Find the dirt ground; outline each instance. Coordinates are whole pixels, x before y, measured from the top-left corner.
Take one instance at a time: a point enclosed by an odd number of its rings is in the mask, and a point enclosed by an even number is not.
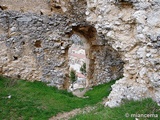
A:
[[[89,107],[91,106],[87,107],[86,107],[82,109],[75,109],[69,112],[59,113],[58,115],[54,116],[48,120],[67,120],[73,117],[78,114],[82,113],[84,113],[82,114],[87,113],[97,108],[95,107],[97,106]]]

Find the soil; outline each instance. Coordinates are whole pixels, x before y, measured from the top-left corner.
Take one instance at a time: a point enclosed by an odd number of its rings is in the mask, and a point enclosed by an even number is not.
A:
[[[69,112],[60,113],[55,116],[54,116],[48,120],[68,120],[76,115],[81,113],[84,114],[89,112],[97,108],[94,106],[93,107],[89,106],[90,107],[86,107],[82,109],[75,109]]]

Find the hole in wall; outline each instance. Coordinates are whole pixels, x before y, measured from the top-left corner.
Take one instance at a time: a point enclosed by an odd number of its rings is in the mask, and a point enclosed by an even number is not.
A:
[[[13,59],[14,61],[19,59],[18,58],[17,56],[13,56]]]
[[[40,11],[40,15],[44,15],[42,11]]]
[[[92,42],[96,39],[95,35],[96,37],[96,29],[94,27],[90,26],[76,26],[72,27],[72,29],[73,30],[69,35],[72,39],[73,35],[75,37],[79,36],[77,37],[81,39],[79,40],[74,41],[76,44],[81,45],[83,46],[83,50],[85,53],[84,52],[85,56],[85,62],[80,62],[82,63],[81,66],[82,67],[84,67],[80,69],[83,71],[82,69],[85,68],[86,73],[82,73],[85,74],[85,85],[82,87],[86,86],[84,87],[89,87],[90,81],[94,80],[93,79],[94,69],[95,66],[94,65],[95,60],[94,62],[94,57],[93,59],[91,55],[90,57],[92,50],[91,51],[92,47]],[[72,43],[73,45],[73,42]]]
[[[49,5],[51,12],[56,12],[61,13],[62,11],[62,9],[60,1],[50,0],[49,3]]]
[[[41,46],[41,42],[42,41],[39,40],[35,41],[34,46],[38,48],[42,47]]]
[[[70,39],[72,42],[72,44],[68,51],[69,65],[69,71],[70,81],[72,82],[72,86],[70,86],[74,89],[85,88],[86,84],[86,74],[87,76],[86,69],[86,58],[87,60],[86,56],[85,47],[81,37],[76,34],[73,34],[70,38]]]
[[[8,8],[8,7],[4,5],[0,5],[0,9],[3,10],[9,9]]]
[[[91,26],[75,26],[71,28],[73,31],[69,34],[68,34],[72,39],[73,35],[75,39],[77,35],[80,39],[80,40],[73,40],[72,45],[69,50],[72,49],[72,46],[77,49],[78,47],[73,44],[74,43],[82,44],[84,47],[85,54],[86,60],[85,59],[86,75],[85,73],[86,81],[86,86],[84,87],[91,87],[96,85],[101,84],[108,82],[112,80],[116,80],[121,77],[123,76],[123,61],[122,61],[120,56],[117,51],[107,44],[99,44],[98,42],[102,39],[97,36],[97,32],[95,28]],[[76,51],[72,51],[73,54]],[[78,41],[80,42],[77,42]],[[69,56],[68,57],[69,59]]]
[[[3,74],[3,67],[0,67],[0,74]]]
[[[19,75],[17,75],[17,78],[20,79],[22,77]]]
[[[26,42],[22,41],[22,45],[25,45],[25,43]]]
[[[61,8],[60,6],[54,6],[54,8],[58,9],[62,9]]]

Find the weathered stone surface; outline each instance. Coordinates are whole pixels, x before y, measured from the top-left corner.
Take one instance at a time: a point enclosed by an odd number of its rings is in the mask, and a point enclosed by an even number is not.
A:
[[[60,82],[56,82],[55,85],[61,88],[63,88],[63,81],[67,79],[65,75],[64,75],[67,70],[67,66],[65,64],[61,64],[64,62],[64,59],[59,59],[65,49],[62,52],[61,47],[63,47],[60,42],[64,41],[61,37],[61,39],[56,38],[57,41],[53,41],[52,36],[50,39],[49,36],[54,34],[58,29],[60,37],[64,31],[62,30],[66,28],[65,23],[66,17],[64,16],[53,15],[52,17],[35,15],[31,13],[23,14],[16,12],[6,12],[0,11],[1,20],[0,25],[2,28],[6,28],[6,31],[2,29],[4,33],[0,34],[1,38],[6,34],[2,34],[7,32],[9,32],[8,33],[4,39],[1,39],[1,48],[0,57],[1,55],[0,63],[2,66],[1,68],[4,75],[16,77],[31,80],[42,80],[45,82],[49,82],[53,81],[53,77],[55,80],[55,76],[56,76],[60,77],[55,81],[62,81]],[[57,67],[61,67],[61,70],[59,70],[55,73],[50,70],[55,70],[59,68]],[[53,25],[49,24],[51,22],[55,23]],[[57,47],[56,44],[60,44]],[[46,23],[44,22],[49,21]],[[66,45],[65,48],[67,49]],[[56,20],[59,19],[59,21]],[[50,31],[50,33],[47,32]],[[6,22],[9,21],[11,22]],[[59,24],[58,26],[56,25]]]
[[[5,6],[6,9],[2,9],[5,10],[13,10],[23,12],[35,12],[39,14],[40,14],[40,11],[41,9],[46,10],[50,10],[48,6],[48,0],[35,0],[37,1],[29,0],[22,0],[24,1],[20,0],[13,0],[15,1],[11,0],[1,0],[0,3],[1,6]]]
[[[156,50],[159,50],[159,43],[157,39],[159,33],[160,21],[159,17],[160,7],[160,2],[156,1],[141,2],[137,1],[119,1],[115,3],[111,1],[106,2],[105,0],[100,0],[94,1],[88,0],[88,13],[87,20],[94,23],[96,27],[97,31],[103,33],[110,46],[116,50],[121,56],[124,63],[124,69],[123,78],[116,82],[116,84],[112,86],[112,91],[107,100],[106,105],[113,107],[119,105],[123,99],[133,99],[135,100],[147,97],[151,97],[158,102],[160,100],[157,95],[157,91],[159,92],[160,71],[159,66],[159,62],[155,64],[155,61],[159,61],[160,53]],[[104,11],[99,14],[104,17],[98,20],[99,11]],[[112,29],[106,30],[106,23]]]
[[[76,13],[70,14],[74,16],[69,17],[63,14],[53,14],[52,16],[40,15],[33,13],[25,13],[6,11],[0,11],[0,26],[2,27],[0,36],[2,42],[1,47],[3,44],[4,48],[0,50],[1,60],[0,58],[1,71],[4,75],[16,77],[31,80],[40,80],[44,82],[49,82],[49,85],[53,85],[59,88],[67,88],[70,83],[69,81],[68,50],[71,44],[70,36],[74,33],[82,37],[84,42],[86,46],[87,56],[87,67],[88,71],[87,78],[87,86],[91,86],[101,84],[117,78],[122,76],[123,70],[123,63],[117,51],[106,45],[103,38],[97,35],[97,31],[89,23],[82,21],[85,19],[78,19],[79,16],[75,17]],[[73,2],[73,5],[79,3]]]
[[[2,49],[0,51],[0,73],[10,76],[15,76],[31,80],[35,79],[50,83],[52,85],[62,88],[67,88],[69,83],[68,72],[68,57],[67,55],[70,44],[69,37],[73,34],[77,34],[82,38],[85,45],[87,60],[87,77],[88,81],[87,85],[89,86],[101,84],[117,78],[123,75],[124,77],[118,81],[112,87],[112,91],[107,100],[106,105],[113,107],[119,105],[125,99],[132,99],[137,100],[143,98],[150,97],[159,102],[160,100],[159,94],[160,94],[160,37],[160,2],[157,0],[143,2],[134,0],[112,0],[108,1],[104,0],[75,0],[50,0],[49,3],[49,7],[33,8],[34,4],[31,11],[36,13],[22,13],[30,11],[25,5],[24,9],[18,7],[20,3],[15,3],[11,4],[11,1],[1,1],[9,10],[20,10],[21,12],[0,11],[0,45]],[[45,9],[50,16],[45,16]],[[48,5],[46,0],[44,5]]]

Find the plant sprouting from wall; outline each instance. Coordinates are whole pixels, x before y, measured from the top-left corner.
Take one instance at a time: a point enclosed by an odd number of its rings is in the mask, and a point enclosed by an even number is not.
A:
[[[73,84],[77,79],[76,71],[73,69],[71,69],[70,74],[69,76],[72,83]]]
[[[83,63],[83,64],[80,69],[81,73],[84,75],[86,75],[86,63]]]

